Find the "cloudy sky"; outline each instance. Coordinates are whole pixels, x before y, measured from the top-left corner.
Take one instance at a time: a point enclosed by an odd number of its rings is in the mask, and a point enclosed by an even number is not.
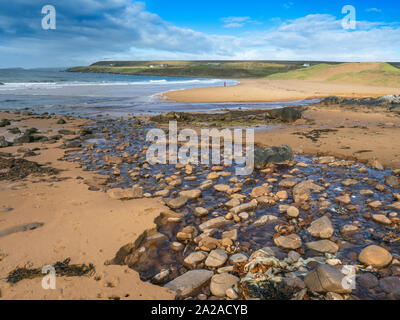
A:
[[[349,0],[345,1],[311,0],[286,0],[282,1],[258,0],[151,0],[147,1],[113,0],[0,0],[0,67],[64,67],[90,64],[99,60],[205,59],[323,60],[338,61],[400,61],[400,3],[392,0]],[[42,7],[50,4],[56,9],[56,29],[44,30],[42,26]],[[343,28],[342,20],[347,14],[341,11],[346,4],[355,7],[356,19],[355,29]]]

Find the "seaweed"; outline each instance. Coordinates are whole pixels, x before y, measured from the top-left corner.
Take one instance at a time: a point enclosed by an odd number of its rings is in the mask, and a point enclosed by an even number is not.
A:
[[[94,274],[95,268],[93,264],[85,265],[87,264],[77,265],[69,265],[71,259],[67,258],[62,262],[58,262],[54,264],[55,271],[57,276],[76,277],[80,277],[88,275],[90,276]],[[32,269],[28,269],[26,267],[18,268],[8,274],[7,278],[7,282],[15,284],[22,280],[27,279],[32,279],[44,276],[43,275],[42,268]]]

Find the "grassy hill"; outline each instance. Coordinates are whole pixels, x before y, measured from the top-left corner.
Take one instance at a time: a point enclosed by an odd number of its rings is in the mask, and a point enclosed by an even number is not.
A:
[[[288,61],[101,61],[86,67],[77,67],[66,70],[72,72],[109,73],[119,74],[136,75],[176,76],[191,77],[218,78],[236,79],[241,78],[263,78],[276,73],[283,73],[301,68],[305,62],[298,61],[294,62]]]
[[[338,65],[319,64],[309,67],[282,73],[276,73],[267,77],[271,79],[291,79],[317,81],[325,81],[339,83],[346,83],[370,85],[381,86],[400,86],[400,69],[395,66],[397,64],[381,63],[343,63]]]

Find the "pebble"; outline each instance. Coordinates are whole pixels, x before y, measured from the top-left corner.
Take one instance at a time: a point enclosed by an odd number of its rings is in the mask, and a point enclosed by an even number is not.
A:
[[[334,230],[331,223],[330,219],[326,216],[323,217],[318,219],[312,222],[310,227],[306,230],[314,237],[326,239],[332,237]]]
[[[206,209],[201,207],[197,207],[196,209],[195,207],[194,213],[196,216],[201,217],[207,216],[209,213],[210,212]]]
[[[286,212],[289,217],[293,218],[297,218],[299,215],[299,211],[296,207],[292,206],[290,206],[287,210]]]
[[[212,277],[210,286],[210,290],[213,295],[219,297],[225,297],[226,295],[226,291],[231,288],[232,288],[238,284],[240,280],[239,278],[231,274],[227,273],[223,273],[221,274],[217,274]]]
[[[321,241],[311,242],[307,243],[306,246],[308,249],[316,251],[322,253],[326,253],[335,254],[339,249],[338,245],[335,243],[329,240],[319,240]]]
[[[375,214],[377,215],[373,215],[372,218],[375,222],[385,225],[391,225],[392,223],[392,221],[384,215],[382,214]]]
[[[176,292],[178,298],[184,299],[192,296],[202,289],[202,288],[208,284],[210,280],[213,276],[213,272],[211,271],[201,269],[199,270],[194,270],[188,272],[168,283],[164,287]]]
[[[229,263],[233,265],[237,264],[238,263],[242,263],[248,261],[248,256],[244,255],[246,254],[239,253],[239,254],[232,255],[229,259]]]
[[[184,259],[184,266],[189,269],[194,269],[198,266],[197,265],[204,261],[207,257],[207,253],[202,251],[200,251],[192,253]]]
[[[289,249],[294,250],[298,249],[302,246],[302,242],[300,237],[299,236],[295,234],[292,234],[288,236],[281,236],[277,238],[274,239],[274,243],[275,245],[284,249]]]
[[[208,256],[205,262],[205,265],[210,268],[217,268],[221,267],[225,264],[228,259],[228,257],[227,253],[223,250],[217,249],[218,250],[213,250]]]

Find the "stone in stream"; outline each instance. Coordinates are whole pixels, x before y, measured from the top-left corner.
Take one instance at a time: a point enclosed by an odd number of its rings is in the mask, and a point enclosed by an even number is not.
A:
[[[237,229],[233,229],[235,230],[227,231],[222,233],[222,239],[229,239],[233,241],[237,241],[238,237],[238,231]]]
[[[202,262],[207,258],[207,253],[202,251],[200,251],[192,253],[184,259],[184,266],[189,269],[194,269]]]
[[[215,185],[214,188],[217,192],[225,192],[225,193],[229,191],[230,189],[229,185],[219,184],[220,185]]]
[[[390,205],[389,207],[392,211],[393,210],[400,212],[400,201],[396,202]]]
[[[309,200],[311,192],[319,193],[320,192],[324,191],[324,188],[314,183],[313,180],[305,180],[307,181],[303,181],[295,186],[293,189],[293,196],[294,200],[296,203],[300,203]]]
[[[347,179],[343,181],[342,180],[342,185],[347,187],[352,186],[358,185],[360,183],[356,180],[352,179]]]
[[[240,205],[231,209],[230,212],[233,214],[237,215],[243,212],[252,212],[256,210],[258,206],[258,204],[257,200],[252,200],[251,202]]]
[[[351,293],[352,290],[347,287],[343,287],[344,279],[345,275],[340,271],[334,267],[327,265],[319,265],[317,268],[308,273],[304,280],[305,283],[308,289],[313,292],[322,293],[332,292],[341,294],[344,293]]]
[[[236,199],[231,199],[231,200],[225,203],[225,205],[226,207],[231,209],[232,208],[239,206],[241,204],[240,200]]]
[[[271,190],[268,188],[261,186],[253,189],[250,195],[251,196],[254,198],[256,198],[264,196],[269,194]]]
[[[209,212],[208,211],[207,209],[201,207],[197,207],[196,209],[195,207],[194,213],[196,216],[201,217],[207,216]]]
[[[165,198],[169,197],[170,191],[171,190],[166,189],[164,190],[162,190],[155,192],[153,196],[156,197],[160,197]]]
[[[380,208],[381,206],[382,208],[382,203],[379,201],[372,201],[374,202],[370,202],[368,205],[370,208],[375,209],[375,210]]]
[[[359,255],[358,260],[362,263],[368,266],[372,266],[377,268],[381,268],[385,267],[391,263],[392,259],[392,255],[385,249],[381,247],[375,245],[371,245],[362,250],[360,254]]]
[[[184,198],[191,199],[189,200],[194,200],[200,197],[202,193],[201,190],[195,189],[193,190],[184,191],[180,192],[180,196]]]
[[[373,215],[372,218],[374,221],[383,225],[387,225],[387,226],[392,224],[392,221],[384,215],[382,214],[375,214],[377,215]]]
[[[356,226],[351,224],[350,225],[346,225],[341,228],[340,233],[343,234],[349,234],[357,232],[360,229]]]
[[[292,218],[297,218],[299,215],[299,211],[296,207],[292,206],[290,206],[287,210],[286,212],[289,217]]]
[[[223,250],[217,249],[218,250],[214,250],[210,253],[205,262],[205,265],[210,268],[217,268],[221,267],[225,264],[228,259],[228,257],[227,253]]]
[[[170,273],[170,271],[168,270],[162,270],[162,271],[153,277],[152,282],[155,284],[160,284],[164,282],[168,277]]]
[[[219,228],[233,224],[234,222],[230,220],[225,219],[225,217],[218,217],[207,221],[199,226],[200,231],[204,232],[204,231],[208,229]]]
[[[242,263],[248,261],[249,257],[244,254],[240,253],[233,255],[229,258],[229,263],[233,265],[237,264],[238,263]]]
[[[312,222],[310,227],[307,229],[308,233],[309,233],[314,237],[325,239],[332,237],[334,230],[332,226],[331,222],[327,216],[318,219]]]
[[[278,218],[272,215],[265,215],[261,217],[255,222],[252,224],[256,227],[260,227],[270,223],[276,223],[280,220]]]
[[[280,147],[275,147],[257,148],[254,153],[254,164],[256,169],[263,169],[269,164],[278,164],[290,162],[294,160],[294,154],[289,145],[284,145]]]
[[[325,156],[327,157],[322,157],[314,159],[314,162],[317,162],[319,164],[329,164],[335,162],[335,157],[331,156]]]
[[[185,247],[182,243],[178,242],[174,242],[172,243],[171,243],[170,247],[173,251],[178,252],[183,251]]]
[[[306,247],[311,250],[316,251],[322,253],[326,253],[335,254],[339,249],[338,245],[335,243],[329,240],[321,240],[319,241],[306,243]]]
[[[228,273],[223,273],[221,274],[217,274],[212,277],[210,286],[210,290],[213,295],[217,297],[225,297],[226,295],[226,291],[229,289],[237,286],[240,280],[239,278]]]
[[[386,176],[385,182],[387,185],[393,188],[399,188],[400,186],[400,178],[393,176],[388,176],[387,178]]]
[[[276,246],[284,249],[289,249],[294,250],[298,249],[302,246],[302,242],[300,237],[296,234],[292,234],[288,236],[281,236],[277,238],[274,239],[274,242]]]
[[[400,299],[400,277],[393,276],[391,277],[386,277],[380,280],[379,282],[379,286],[382,290],[388,294],[390,294],[394,295],[396,299]]]
[[[179,209],[186,205],[186,204],[188,201],[189,200],[185,197],[177,197],[179,198],[169,199],[165,200],[166,205],[172,209]]]
[[[293,178],[285,178],[287,179],[283,179],[279,184],[279,187],[282,188],[290,189],[296,186],[298,182],[297,179]]]
[[[341,204],[346,205],[347,205],[351,203],[351,199],[349,195],[345,194],[347,195],[340,196],[335,199],[335,201]]]
[[[200,290],[208,284],[214,273],[211,271],[201,269],[199,270],[194,270],[188,272],[168,283],[164,287],[176,292],[177,298],[184,299],[192,296],[199,292]]]

